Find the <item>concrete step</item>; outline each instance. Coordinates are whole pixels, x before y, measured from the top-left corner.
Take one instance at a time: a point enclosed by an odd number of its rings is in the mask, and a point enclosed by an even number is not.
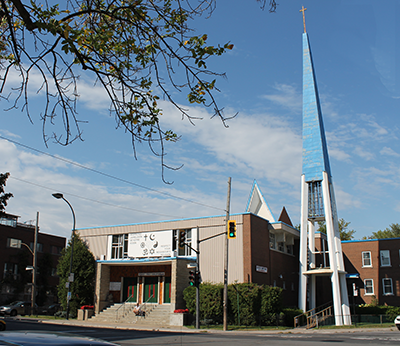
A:
[[[124,308],[122,303],[117,303],[112,306],[108,307],[98,314],[92,317],[91,320],[104,322],[131,323],[147,324],[156,325],[169,324],[170,319],[171,309],[170,305],[145,304],[142,308],[146,313],[145,317],[137,316],[133,313],[133,309],[136,304],[134,303],[125,303]]]

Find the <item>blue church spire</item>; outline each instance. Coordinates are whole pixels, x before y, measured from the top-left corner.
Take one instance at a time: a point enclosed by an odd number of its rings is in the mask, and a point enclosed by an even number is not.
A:
[[[327,147],[325,134],[320,103],[310,47],[309,42],[308,35],[305,31],[303,34],[303,172],[306,182],[315,181],[320,181],[323,179],[322,172],[326,171],[330,181],[331,179],[331,174]]]

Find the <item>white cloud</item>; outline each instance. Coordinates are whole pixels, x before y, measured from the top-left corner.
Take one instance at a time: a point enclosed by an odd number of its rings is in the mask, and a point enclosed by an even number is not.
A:
[[[339,161],[350,162],[351,162],[351,155],[350,155],[344,150],[336,148],[335,149],[334,147],[329,149],[329,153],[330,157],[334,158]]]
[[[104,88],[99,84],[92,83],[89,78],[80,78],[78,84],[77,89],[79,96],[79,102],[85,107],[90,110],[94,110],[100,112],[104,114],[108,114],[108,110],[110,106],[110,101],[109,97]]]
[[[55,192],[62,192],[73,206],[76,216],[77,228],[137,222],[154,221],[168,219],[217,214],[222,212],[196,204],[185,203],[181,200],[144,190],[118,186],[108,180],[106,186],[91,183],[75,174],[66,163],[41,154],[31,154],[4,140],[0,140],[0,149],[2,153],[2,161],[0,165],[0,172],[10,172],[11,175],[7,182],[5,191],[13,193],[14,197],[9,200],[7,211],[20,216],[20,222],[34,219],[39,210],[40,227],[42,232],[69,236],[72,223],[71,213],[68,207],[63,201],[56,200],[50,195]],[[219,200],[219,196],[214,196],[199,190],[195,193],[197,201],[205,205],[224,206],[224,201]],[[189,200],[193,198],[193,189],[186,191],[175,191],[168,188],[167,192]],[[63,168],[60,172],[57,168]]]
[[[365,147],[357,146],[353,149],[353,153],[358,156],[368,161],[374,159],[375,155],[371,152],[366,150],[366,148]]]
[[[399,154],[392,149],[388,147],[384,147],[380,152],[381,155],[385,155],[395,157],[400,157],[400,154]]]
[[[195,127],[186,121],[182,121],[178,113],[171,105],[163,105],[165,114],[168,114],[168,122],[174,130],[204,147],[207,151],[218,159],[220,167],[230,167],[229,169],[239,170],[241,174],[251,177],[258,177],[267,178],[271,184],[282,184],[299,185],[298,179],[301,173],[301,137],[293,131],[291,124],[280,118],[270,114],[259,114],[247,115],[242,113],[226,123],[230,126],[226,129],[218,118],[207,120],[210,116],[203,110],[192,108],[189,112],[196,117],[205,119],[197,122]]]
[[[302,105],[302,95],[297,90],[295,86],[284,84],[280,84],[276,83],[274,88],[278,93],[267,95],[263,95],[263,99],[264,98],[273,102],[276,104],[286,108],[290,110],[295,113],[301,113]]]
[[[362,207],[362,202],[356,197],[350,193],[346,192],[341,189],[341,187],[335,186],[335,195],[339,211],[340,210],[346,210],[354,208],[358,209]]]

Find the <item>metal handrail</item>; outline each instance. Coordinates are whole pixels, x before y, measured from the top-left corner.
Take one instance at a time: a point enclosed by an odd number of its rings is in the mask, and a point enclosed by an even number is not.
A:
[[[126,299],[127,300],[123,302],[121,306],[117,308],[116,313],[116,320],[120,319],[119,318],[119,311],[122,307],[123,310],[122,312],[123,312],[122,316],[126,315],[125,314],[125,306],[128,301],[129,300],[133,297],[131,296],[130,296]]]
[[[146,311],[146,305],[152,297],[153,299],[154,297],[154,293],[153,296],[151,296],[147,299],[145,303],[142,304],[143,307],[144,305],[144,311]]]
[[[122,315],[123,317],[126,313],[125,312],[125,307],[127,302],[128,304],[128,300],[132,298],[132,296],[129,296],[126,301],[116,310],[116,320],[120,319],[119,318],[119,311],[122,307]],[[146,300],[147,301],[140,306],[142,306],[144,307],[144,311],[146,311],[146,305],[150,299],[154,297],[155,296],[151,296]]]

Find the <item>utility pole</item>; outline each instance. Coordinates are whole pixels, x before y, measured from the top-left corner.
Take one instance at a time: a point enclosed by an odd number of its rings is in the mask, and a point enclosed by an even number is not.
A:
[[[36,283],[37,263],[37,244],[38,232],[39,226],[38,228],[39,216],[39,212],[37,212],[36,218],[35,231],[34,240],[33,261],[33,277],[32,282],[31,309],[31,314],[35,312],[36,298]]]
[[[196,329],[200,329],[200,297],[199,290],[200,282],[198,282],[196,286]],[[200,247],[199,230],[199,226],[197,226],[197,246],[196,265],[196,270],[197,272],[195,277],[200,276],[200,260],[199,258],[200,254],[200,250],[199,245]]]
[[[223,312],[223,330],[227,332],[227,321],[228,317],[227,315],[228,293],[228,286],[227,288],[228,282],[228,238],[227,233],[228,225],[230,210],[230,206],[231,184],[231,177],[229,177],[228,181],[227,204],[226,211],[226,215],[225,238],[224,261],[224,279]]]

